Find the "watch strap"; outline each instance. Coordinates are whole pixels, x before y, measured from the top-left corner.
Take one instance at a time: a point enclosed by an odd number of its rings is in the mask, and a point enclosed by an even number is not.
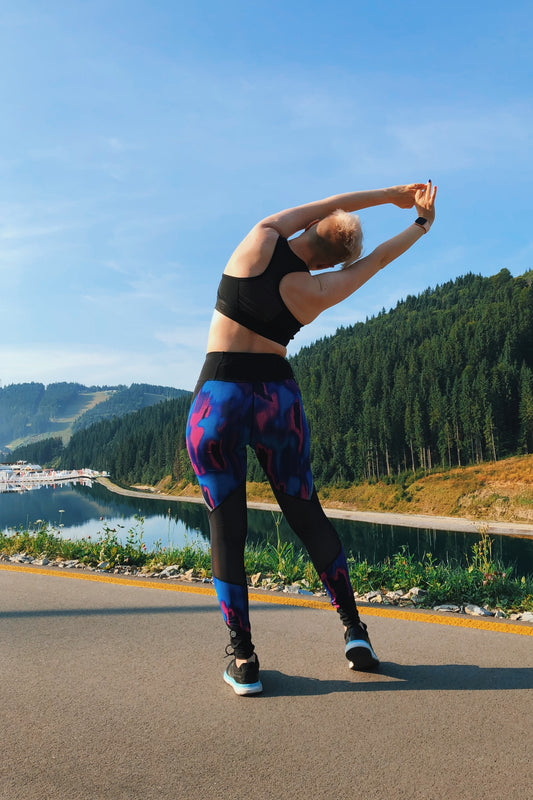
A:
[[[418,217],[415,221],[414,225],[415,224],[423,228],[426,233],[428,232],[430,228],[430,224],[427,219],[422,217]]]

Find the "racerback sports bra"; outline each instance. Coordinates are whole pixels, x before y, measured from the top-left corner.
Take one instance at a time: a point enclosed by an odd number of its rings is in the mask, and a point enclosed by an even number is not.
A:
[[[286,239],[279,236],[271,260],[263,272],[256,276],[243,278],[223,274],[218,288],[215,308],[222,314],[258,334],[285,346],[303,326],[293,315],[282,300],[279,289],[280,282],[285,275],[294,272],[309,272],[305,262],[293,253]]]

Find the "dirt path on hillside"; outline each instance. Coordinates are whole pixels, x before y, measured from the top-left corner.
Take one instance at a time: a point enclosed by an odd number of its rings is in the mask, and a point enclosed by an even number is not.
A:
[[[516,536],[527,538],[533,538],[533,526],[524,524],[501,521],[488,521],[432,515],[422,515],[388,512],[377,512],[330,508],[323,506],[328,517],[345,519],[364,522],[426,529],[465,532],[478,532],[482,530],[490,534]],[[126,496],[160,500],[197,503],[203,505],[203,499],[199,497],[170,495],[155,491],[147,491],[127,489],[115,485],[108,478],[99,478],[98,482],[112,492]],[[254,509],[276,511],[280,510],[276,503],[248,501],[248,507]]]

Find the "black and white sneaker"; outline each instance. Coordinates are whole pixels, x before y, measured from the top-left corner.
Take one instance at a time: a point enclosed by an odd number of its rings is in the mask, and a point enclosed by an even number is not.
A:
[[[240,696],[257,694],[263,691],[263,687],[259,677],[259,662],[256,655],[255,660],[251,662],[246,662],[239,667],[236,666],[235,658],[232,659],[223,676],[226,683],[231,686],[236,694]]]
[[[346,657],[350,663],[350,669],[363,671],[376,669],[379,665],[379,660],[372,647],[367,631],[367,627],[364,623],[360,622],[357,624],[349,627],[345,632],[345,653]]]

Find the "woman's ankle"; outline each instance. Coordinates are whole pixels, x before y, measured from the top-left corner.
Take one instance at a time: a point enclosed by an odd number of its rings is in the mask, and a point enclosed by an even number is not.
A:
[[[235,657],[235,663],[237,668],[241,667],[243,664],[247,663],[251,663],[255,661],[256,657],[255,653],[253,653],[250,657],[246,659]]]

